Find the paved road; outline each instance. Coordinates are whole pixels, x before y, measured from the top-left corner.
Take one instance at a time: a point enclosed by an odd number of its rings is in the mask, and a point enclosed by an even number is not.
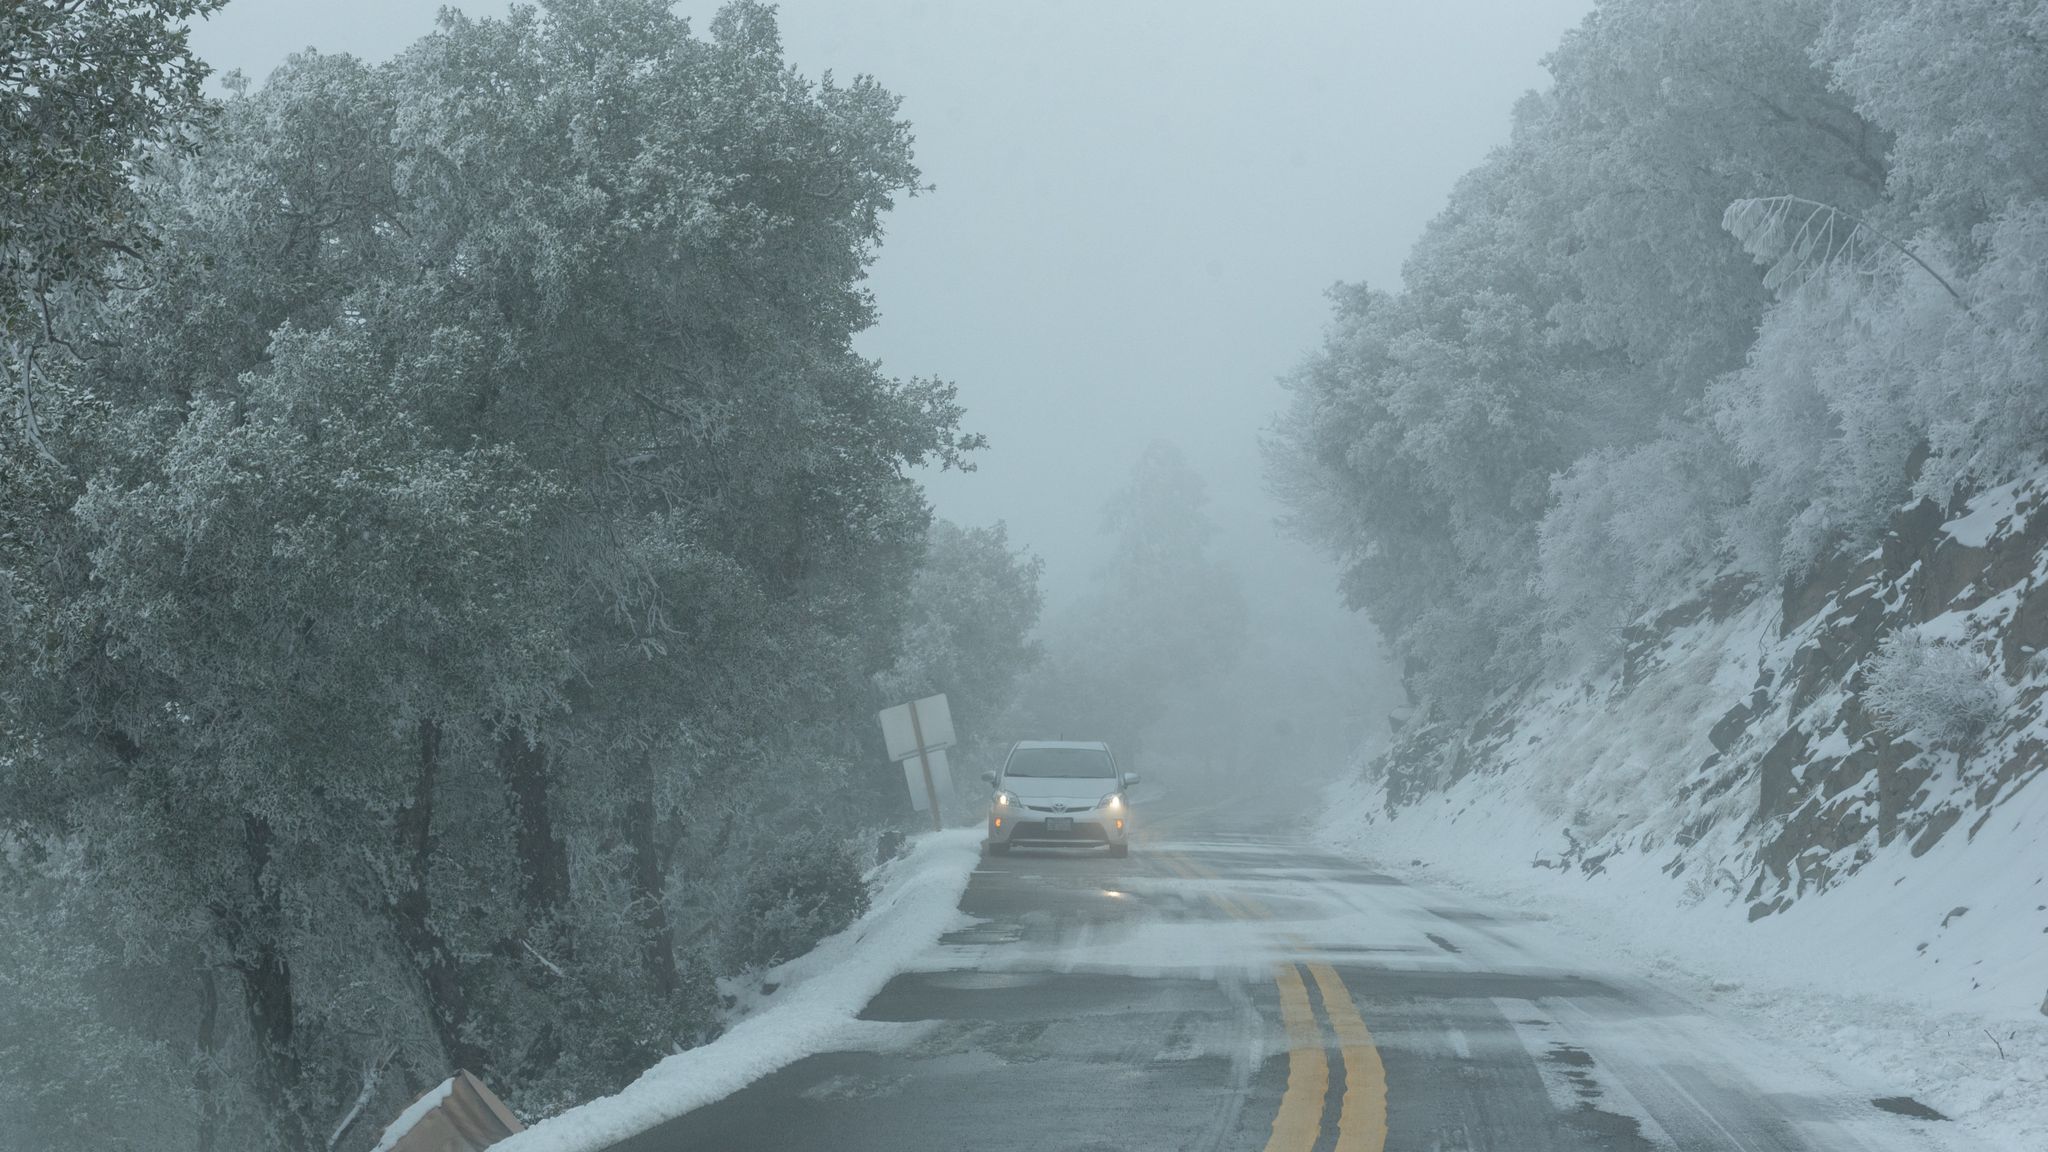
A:
[[[1767,1050],[1689,1004],[1636,982],[1561,967],[1551,926],[1418,887],[1306,848],[1279,831],[1257,836],[1216,831],[1215,820],[1194,812],[1155,818],[1128,860],[1049,852],[984,860],[960,905],[980,922],[944,940],[923,970],[899,976],[865,1010],[866,1019],[902,1022],[890,1050],[835,1052],[804,1059],[727,1098],[617,1147],[620,1152],[1029,1149],[1036,1152],[1178,1149],[1286,1152],[1661,1150],[1768,1152],[1963,1148],[1946,1125],[1873,1107],[1882,1086],[1849,1086]]]

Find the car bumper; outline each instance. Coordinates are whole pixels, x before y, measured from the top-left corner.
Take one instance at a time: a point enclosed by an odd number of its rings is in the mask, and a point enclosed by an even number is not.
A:
[[[1059,846],[1115,845],[1126,841],[1130,825],[1128,812],[1097,810],[1057,815],[1025,809],[1014,813],[1007,811],[992,813],[987,823],[988,840],[996,844]]]

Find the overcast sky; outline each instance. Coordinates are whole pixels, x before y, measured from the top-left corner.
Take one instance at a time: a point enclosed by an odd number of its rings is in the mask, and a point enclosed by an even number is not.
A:
[[[1458,177],[1505,139],[1513,101],[1547,81],[1539,60],[1591,6],[1590,0],[1320,0],[1225,4],[1199,0],[1038,0],[978,3],[925,0],[793,0],[780,6],[787,53],[804,72],[871,73],[903,97],[922,169],[938,191],[898,206],[873,280],[884,318],[862,345],[898,375],[940,375],[959,383],[971,426],[992,440],[976,474],[926,477],[940,513],[968,524],[1007,520],[1015,537],[1044,556],[1056,601],[1081,586],[1100,554],[1100,507],[1137,450],[1156,437],[1176,441],[1209,479],[1225,541],[1259,601],[1334,614],[1333,570],[1277,535],[1259,476],[1255,440],[1285,400],[1276,380],[1316,342],[1325,314],[1323,290],[1340,279],[1394,284],[1402,258]],[[432,28],[435,5],[398,0],[233,0],[193,37],[206,60],[260,78],[292,51],[308,45],[382,60]],[[677,6],[702,29],[716,0],[689,0]],[[504,4],[478,3],[472,14],[502,13]]]

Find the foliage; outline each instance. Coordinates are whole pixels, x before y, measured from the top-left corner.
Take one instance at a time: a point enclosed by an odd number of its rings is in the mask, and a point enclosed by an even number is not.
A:
[[[869,909],[870,895],[858,857],[844,843],[822,834],[801,836],[782,848],[777,857],[750,873],[728,945],[730,962],[738,969],[770,968],[805,953],[821,939],[842,930]]]
[[[188,145],[187,129],[205,107],[200,85],[209,71],[187,49],[189,22],[218,8],[224,0],[23,0],[0,7],[0,367],[7,369],[18,433],[47,456],[37,404],[64,403],[64,396],[40,401],[36,390],[52,383],[48,360],[72,348],[67,307],[75,298],[91,304],[125,276],[139,271],[134,263],[154,241],[139,186],[163,160]]]
[[[1969,741],[2006,711],[2011,703],[2009,690],[1989,657],[1967,645],[1929,638],[1916,629],[1903,629],[1886,636],[1864,670],[1867,682],[1862,698],[1866,706],[1895,737],[1951,746]]]
[[[1580,458],[1554,480],[1555,504],[1539,524],[1540,585],[1556,638],[1566,653],[1592,656],[1599,663],[1619,652],[1623,631],[1643,606],[1668,602],[1693,588],[1702,565],[1711,565],[1737,508],[1748,492],[1746,478],[1729,455],[1729,444],[1710,426],[1675,421],[1664,435],[1639,447],[1598,450]]]
[[[2048,136],[2048,68],[2043,68],[2040,46],[2048,31],[2048,13],[2024,0],[1846,0],[1828,6],[1828,23],[1813,49],[1841,89],[1869,119],[1883,126],[1895,141],[1889,151],[1889,214],[1901,221],[1903,234],[1927,228],[1959,240],[2013,207],[2041,199],[2048,190],[2048,154],[2038,144]]]
[[[912,584],[901,651],[894,666],[878,678],[877,693],[887,705],[938,692],[946,693],[957,733],[972,741],[983,737],[1012,698],[1018,681],[1041,657],[1040,644],[1032,638],[1042,607],[1042,560],[1010,547],[1005,525],[967,529],[944,520],[933,521],[925,554]]]
[[[2031,466],[2048,431],[2044,230],[2041,13],[2008,0],[1797,0],[1694,4],[1678,0],[1606,0],[1548,61],[1555,85],[1518,108],[1510,142],[1461,183],[1408,260],[1401,292],[1340,289],[1325,343],[1292,377],[1293,401],[1270,448],[1272,474],[1301,532],[1340,560],[1348,599],[1369,612],[1411,669],[1411,686],[1455,715],[1562,654],[1608,660],[1626,623],[1728,569],[1795,578],[1832,550],[1868,548],[1902,499],[1951,494]]]
[[[734,3],[698,38],[658,0],[563,0],[488,21],[445,13],[439,30],[384,66],[307,52],[242,92],[133,190],[156,247],[148,275],[95,314],[93,353],[64,369],[93,404],[62,426],[65,467],[11,461],[0,604],[0,812],[15,833],[72,845],[124,938],[183,948],[222,984],[222,1060],[247,1088],[261,1147],[320,1148],[360,1096],[385,1115],[459,1064],[481,1074],[529,1115],[614,1089],[659,1057],[716,1029],[710,957],[723,951],[725,893],[823,806],[871,803],[869,781],[847,767],[871,721],[872,685],[913,633],[978,610],[935,591],[922,626],[909,622],[931,517],[908,468],[962,464],[973,449],[950,384],[890,378],[851,346],[875,313],[863,281],[888,207],[920,185],[895,98],[868,80],[811,83],[786,66],[770,9]],[[961,545],[1014,615],[959,649],[1012,660],[1035,605],[1035,569],[1009,556],[999,534]],[[793,941],[852,906],[838,896],[783,926]],[[1001,692],[1001,670],[974,668],[989,695]]]
[[[924,556],[912,582],[904,620],[901,648],[891,667],[874,677],[876,709],[942,692],[948,699],[958,743],[946,755],[956,783],[997,765],[1003,752],[1001,722],[1026,676],[1043,658],[1042,643],[1035,635],[1044,601],[1040,586],[1043,562],[1022,549],[1013,550],[1002,522],[986,528],[964,528],[939,518],[932,523]],[[889,760],[871,723],[860,729],[868,738],[862,760],[872,768],[860,775],[871,781],[870,819],[886,822],[907,816],[901,772]],[[973,788],[956,787],[949,818],[972,821],[981,818],[980,795]]]
[[[55,853],[0,839],[0,1145],[10,1148],[75,1148],[146,1149],[190,1143],[200,1122],[200,1093],[179,1052],[190,1037],[174,1038],[149,1026],[151,1015],[182,1017],[184,1005],[156,988],[154,1006],[124,976],[120,945],[106,932],[103,908],[75,883],[81,863],[74,850]]]

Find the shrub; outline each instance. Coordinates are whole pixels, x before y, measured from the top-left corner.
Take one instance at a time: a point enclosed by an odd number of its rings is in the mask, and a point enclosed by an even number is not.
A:
[[[822,939],[847,927],[870,907],[870,895],[859,860],[845,844],[822,834],[800,837],[772,860],[762,862],[746,882],[740,915],[729,938],[729,957],[737,969],[771,967],[803,954]]]
[[[1914,630],[1900,630],[1886,637],[1868,666],[1864,705],[1894,737],[1914,734],[1935,745],[1957,745],[1969,742],[2003,711],[2007,703],[2007,689],[1988,656],[1966,646],[1930,638]]]

